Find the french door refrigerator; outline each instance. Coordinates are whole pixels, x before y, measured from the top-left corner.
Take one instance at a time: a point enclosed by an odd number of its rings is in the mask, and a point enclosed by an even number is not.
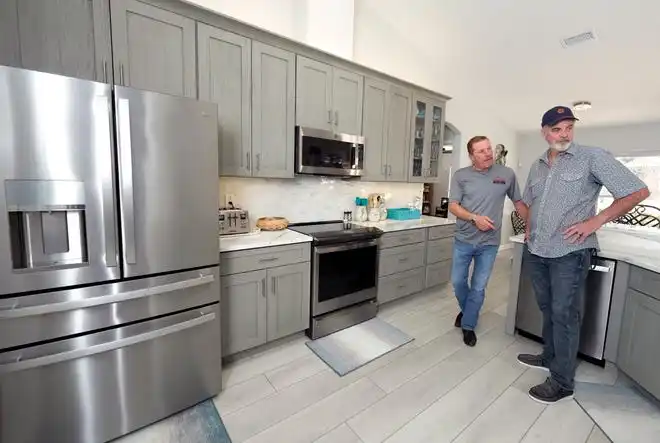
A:
[[[217,246],[218,156],[217,106],[199,101],[9,67],[0,67],[0,324],[0,442],[103,442],[147,425],[217,394],[221,387],[219,256]]]

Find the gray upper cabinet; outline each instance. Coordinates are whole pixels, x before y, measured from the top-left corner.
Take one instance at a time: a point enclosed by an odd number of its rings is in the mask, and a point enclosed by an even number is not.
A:
[[[411,94],[408,90],[377,80],[369,78],[365,81],[363,119],[363,128],[365,139],[365,180],[378,181],[407,181],[408,175],[408,161],[410,145],[410,132]]]
[[[348,134],[362,134],[362,120],[364,79],[361,75],[335,68],[333,70],[333,107],[334,111],[333,120],[336,132]]]
[[[267,327],[268,307],[266,282],[267,270],[260,270],[245,273],[230,275],[222,277],[221,295],[222,315],[221,323],[223,332],[222,337],[222,352],[224,356],[238,352],[266,343],[268,331]]]
[[[387,153],[386,160],[388,172],[387,179],[390,181],[398,181],[402,182],[408,180],[408,171],[410,147],[410,127],[412,103],[412,93],[408,90],[390,84],[387,126]]]
[[[296,98],[296,121],[298,125],[337,132],[358,135],[362,134],[362,119],[364,84],[364,78],[360,75],[340,69],[324,63],[298,56],[297,61]]]
[[[304,127],[310,127],[319,129],[332,130],[333,126],[332,92],[333,80],[331,66],[298,55],[297,60],[296,99],[296,117],[297,125]]]
[[[218,103],[219,133],[219,157],[220,175],[251,176],[253,168],[251,145],[251,129],[250,125],[251,109],[250,91],[251,87],[251,41],[247,38],[200,23],[198,23],[199,99]]]
[[[445,117],[445,105],[443,101],[419,95],[414,98],[413,108],[411,157],[409,175],[409,182],[419,182],[436,183],[440,181],[440,157],[442,153]]]
[[[388,129],[386,125],[387,116],[388,84],[368,77],[365,81],[364,94],[363,117],[363,134],[365,138],[365,168],[363,180],[376,181],[385,181],[388,173],[386,154],[387,154],[387,133]]]
[[[273,340],[307,329],[309,322],[310,296],[310,262],[274,268],[268,270],[268,340]]]
[[[109,8],[108,0],[0,0],[0,64],[101,82],[111,82],[111,54]]]
[[[140,89],[187,97],[196,98],[197,94],[195,21],[171,12],[134,0],[111,0],[111,9],[115,83]]]
[[[260,42],[254,41],[252,45],[252,151],[254,168],[252,176],[274,178],[294,178],[295,136],[295,54]]]

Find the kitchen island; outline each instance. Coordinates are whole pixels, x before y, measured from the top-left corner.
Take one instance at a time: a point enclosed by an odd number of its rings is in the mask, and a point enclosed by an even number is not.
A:
[[[599,244],[598,258],[610,260],[615,264],[615,269],[609,309],[605,306],[603,317],[599,321],[606,322],[606,334],[604,340],[603,359],[611,362],[656,398],[660,398],[660,380],[657,369],[660,365],[660,291],[660,230],[622,225],[606,225],[598,231],[597,236]],[[514,244],[506,327],[507,333],[514,334],[521,319],[518,309],[522,305],[523,297],[529,297],[529,285],[525,283],[526,277],[522,273],[523,266],[524,236],[520,235],[509,238]],[[597,294],[586,291],[587,310],[593,297]]]

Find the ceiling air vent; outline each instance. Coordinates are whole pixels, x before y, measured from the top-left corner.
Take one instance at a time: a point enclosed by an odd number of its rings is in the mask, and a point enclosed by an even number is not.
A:
[[[562,39],[561,43],[564,48],[572,47],[573,46],[584,43],[591,40],[596,40],[596,34],[592,31],[587,31],[582,33]]]

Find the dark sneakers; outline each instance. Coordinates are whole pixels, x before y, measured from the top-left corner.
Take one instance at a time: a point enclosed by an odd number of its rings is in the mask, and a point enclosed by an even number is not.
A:
[[[462,325],[462,321],[463,315],[461,311],[457,316],[455,320],[454,326],[458,328],[460,328]]]
[[[519,354],[517,358],[518,362],[527,367],[549,371],[549,369],[543,359],[541,355],[523,354]]]
[[[534,400],[545,405],[553,404],[566,399],[572,399],[574,395],[574,391],[564,389],[559,386],[548,377],[545,382],[539,385],[532,387],[529,391],[529,396]]]
[[[466,345],[472,347],[476,345],[477,341],[477,337],[474,331],[470,330],[462,329],[463,335],[463,340]]]

